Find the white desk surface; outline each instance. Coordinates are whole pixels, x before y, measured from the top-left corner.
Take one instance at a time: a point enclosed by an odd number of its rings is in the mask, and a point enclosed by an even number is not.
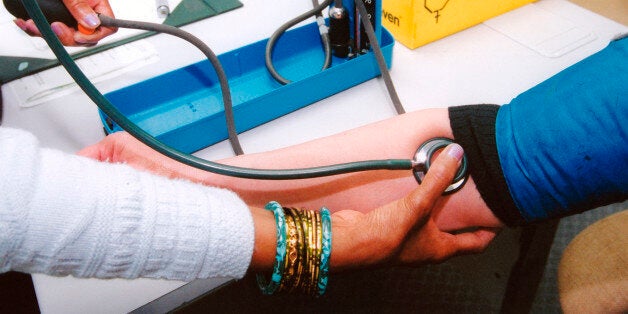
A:
[[[572,64],[605,47],[612,38],[627,31],[627,27],[593,13],[564,0],[542,0],[521,9],[508,18],[481,24],[412,51],[397,42],[394,48],[391,74],[402,102],[408,111],[424,108],[483,103],[503,104],[522,92]],[[393,116],[394,112],[382,79],[374,79],[242,134],[241,141],[246,152],[256,152],[286,146],[342,131]],[[33,275],[39,306],[43,313],[123,313],[131,311],[182,286],[183,282],[145,279],[133,280],[104,280],[48,277],[44,275]],[[36,135],[44,145],[68,152],[74,152],[103,138],[103,133],[96,106],[83,94],[79,92],[29,108],[20,108],[9,84],[3,85],[4,107],[3,126],[26,129]],[[312,2],[304,1],[281,0],[269,7],[264,1],[242,0],[243,7],[183,28],[203,39],[218,54],[267,37],[284,21],[308,9]],[[203,55],[175,38],[159,35],[146,39],[158,50],[160,61],[115,79],[99,83],[100,91],[107,92],[201,60]],[[565,32],[583,34],[586,39],[561,56],[548,57],[511,38],[521,39],[522,34],[546,34],[557,29],[559,35],[548,39],[550,43],[562,44],[570,39],[559,34]],[[215,159],[233,155],[228,143],[222,142],[198,153],[202,157]],[[195,289],[208,290],[224,280],[195,281]],[[175,290],[174,303],[185,301],[199,293]],[[168,311],[167,304],[150,311]],[[531,44],[535,35],[524,39]]]

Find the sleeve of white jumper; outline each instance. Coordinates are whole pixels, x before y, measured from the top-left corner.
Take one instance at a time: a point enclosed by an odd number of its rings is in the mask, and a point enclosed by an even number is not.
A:
[[[11,270],[60,276],[108,278],[133,278],[142,277],[187,280],[220,276],[238,278],[245,274],[253,254],[254,236],[252,216],[248,208],[238,196],[231,191],[199,185],[180,180],[172,180],[135,170],[126,165],[102,163],[86,158],[39,147],[37,140],[26,132],[0,127],[0,271],[5,272]]]

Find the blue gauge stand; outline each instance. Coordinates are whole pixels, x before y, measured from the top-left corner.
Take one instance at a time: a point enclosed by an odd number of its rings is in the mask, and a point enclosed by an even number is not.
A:
[[[240,133],[282,116],[380,75],[373,51],[349,59],[333,58],[331,67],[321,72],[320,68],[324,59],[317,25],[313,23],[286,32],[278,41],[273,56],[275,67],[280,74],[293,82],[285,85],[276,82],[265,68],[264,53],[267,39],[231,51],[218,56],[227,75],[231,89],[236,130]],[[109,93],[105,95],[123,114],[140,127],[167,145],[187,153],[199,150],[228,138],[219,82],[209,61],[205,60]],[[384,29],[379,27],[381,49],[390,68],[394,38]],[[101,111],[100,115],[106,132],[111,133],[123,130]]]

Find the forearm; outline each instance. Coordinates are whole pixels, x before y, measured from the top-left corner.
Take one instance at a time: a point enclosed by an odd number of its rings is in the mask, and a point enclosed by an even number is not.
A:
[[[370,171],[312,179],[275,181],[243,179],[218,175],[181,164],[155,152],[125,133],[114,133],[98,144],[85,149],[78,153],[101,160],[122,161],[135,167],[170,177],[185,178],[211,186],[221,186],[237,192],[249,205],[261,207],[271,199],[297,207],[318,208],[325,205],[332,211],[350,209],[366,212],[400,198],[418,186],[411,171]],[[261,153],[238,156],[219,161],[227,164],[255,168],[295,168],[316,166],[371,159],[412,158],[419,146],[427,140],[436,137],[453,138],[448,116],[447,109],[430,109],[405,114],[338,134],[282,149]],[[472,174],[465,186],[458,192],[439,199],[433,214],[437,223],[442,230],[454,230],[470,226],[497,227],[502,225],[488,208],[476,190]]]
[[[100,163],[89,159],[40,148],[33,137],[21,131],[0,129],[0,168],[2,197],[0,203],[0,271],[12,270],[61,276],[109,278],[113,277],[128,278],[146,277],[185,280],[221,276],[237,278],[243,276],[249,264],[253,248],[253,223],[247,206],[232,192],[198,185],[182,180],[171,180],[135,170],[125,165]]]
[[[327,137],[282,149],[256,154],[243,155],[221,161],[226,163],[245,167],[278,169],[310,167],[373,159],[411,159],[419,145],[429,138],[438,136],[451,137],[445,110],[427,110],[419,113],[412,113]],[[218,176],[204,172],[199,174],[202,181],[233,189],[250,204],[261,206],[270,198],[297,206],[314,207],[324,205],[333,210],[342,208],[363,211],[372,209],[404,196],[417,186],[411,171],[370,171],[312,179],[281,181],[263,180],[245,180],[237,178]]]
[[[254,168],[268,168],[272,169],[308,167],[374,159],[411,159],[419,146],[428,139],[435,137],[452,137],[446,109],[431,109],[410,113],[323,138],[281,149],[262,153],[243,155],[219,161],[229,164]],[[221,176],[202,171],[188,169],[199,182],[225,187],[235,191],[250,204],[261,207],[269,198],[297,206],[314,207],[324,205],[329,207],[332,211],[342,208],[365,212],[402,197],[418,185],[410,170],[391,171],[387,170],[362,172],[311,179],[295,180],[252,180]]]
[[[0,272],[12,271],[91,278],[158,278],[180,280],[214,277],[242,277],[249,268],[254,271],[267,271],[271,269],[275,258],[277,237],[273,214],[259,207],[248,207],[231,191],[194,184],[185,180],[172,180],[135,170],[123,164],[109,164],[46,149],[41,149],[33,136],[23,131],[0,128],[0,190],[3,194],[0,200]]]
[[[244,167],[273,169],[308,167],[371,159],[412,158],[420,144],[433,137],[442,137],[453,138],[448,115],[447,109],[429,109],[409,113],[334,135],[293,146],[263,153],[243,155],[219,161],[225,163]],[[217,175],[179,164],[165,161],[160,163],[170,169],[160,169],[159,172],[174,176],[190,177],[197,182],[224,187],[236,191],[248,204],[261,207],[270,199],[298,207],[317,208],[325,205],[332,211],[347,209],[366,212],[404,196],[419,185],[409,170],[395,171],[384,170],[363,172],[312,179],[280,181],[243,179]],[[463,189],[446,197],[439,199],[434,214],[437,224],[444,230],[454,230],[470,226],[498,227],[502,224],[491,212],[477,192],[472,175]]]

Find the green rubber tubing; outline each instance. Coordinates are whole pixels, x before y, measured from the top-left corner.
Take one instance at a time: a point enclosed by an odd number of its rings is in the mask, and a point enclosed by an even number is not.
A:
[[[79,86],[101,110],[127,132],[145,144],[158,152],[175,160],[196,168],[218,174],[243,178],[255,179],[276,180],[302,179],[335,175],[339,174],[373,170],[410,170],[414,167],[411,159],[396,159],[370,160],[346,163],[317,167],[293,169],[257,169],[232,166],[209,161],[177,150],[166,145],[136,125],[119,111],[89,80],[72,59],[56,36],[47,22],[36,0],[22,0],[25,8],[37,26],[45,40],[60,62]]]

